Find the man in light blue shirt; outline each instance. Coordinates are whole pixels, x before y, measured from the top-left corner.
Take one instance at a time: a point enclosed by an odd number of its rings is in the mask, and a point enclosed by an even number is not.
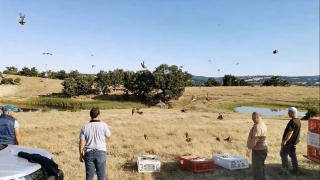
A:
[[[80,162],[85,162],[86,174],[86,180],[93,180],[95,169],[97,173],[98,180],[106,180],[105,170],[106,172],[106,158],[107,160],[106,153],[107,149],[106,148],[106,138],[110,137],[111,133],[108,127],[108,125],[100,120],[100,113],[99,109],[94,108],[90,110],[91,121],[84,125],[81,129],[79,139],[80,139],[79,144]]]
[[[0,116],[0,144],[19,145],[21,145],[21,137],[20,126],[17,120],[13,117],[13,113],[16,112],[18,112],[18,109],[13,107],[12,105],[7,105],[2,108],[2,113]]]

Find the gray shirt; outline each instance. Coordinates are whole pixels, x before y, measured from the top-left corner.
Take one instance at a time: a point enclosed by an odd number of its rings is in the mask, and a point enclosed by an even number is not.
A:
[[[85,153],[94,149],[99,150],[106,151],[106,137],[109,137],[111,134],[107,124],[103,122],[99,122],[95,121],[94,122],[90,122],[84,125],[81,129],[79,138],[80,140],[84,140],[86,141],[85,146]]]

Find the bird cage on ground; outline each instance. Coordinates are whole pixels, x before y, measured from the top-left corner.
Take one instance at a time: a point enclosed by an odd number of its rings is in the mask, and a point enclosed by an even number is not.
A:
[[[161,168],[161,163],[158,158],[157,156],[153,155],[142,155],[137,157],[137,165],[138,171],[139,173],[150,172],[160,172]]]
[[[242,169],[246,169],[249,168],[248,159],[244,157],[236,156],[228,154],[214,154],[213,157],[212,157],[216,165],[217,165],[230,170]]]
[[[195,173],[206,172],[212,171],[215,169],[215,165],[213,160],[211,159],[204,158],[197,156],[181,156],[179,162],[180,166],[191,171]]]

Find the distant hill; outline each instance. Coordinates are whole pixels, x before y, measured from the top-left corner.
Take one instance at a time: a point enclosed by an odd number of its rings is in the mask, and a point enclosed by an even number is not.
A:
[[[285,80],[287,80],[290,84],[294,85],[303,86],[307,85],[308,86],[319,85],[320,83],[320,75],[316,75],[314,76],[279,76],[281,77]],[[235,76],[239,79],[244,79],[252,84],[260,84],[269,79],[274,75],[256,75],[254,76]],[[202,84],[206,82],[209,77],[201,76],[193,76],[193,79],[196,84]],[[222,81],[223,77],[213,77],[215,80],[221,83],[222,83]]]

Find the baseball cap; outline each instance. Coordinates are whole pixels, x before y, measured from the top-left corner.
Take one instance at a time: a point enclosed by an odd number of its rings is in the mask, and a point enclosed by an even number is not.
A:
[[[2,108],[3,112],[10,111],[18,112],[18,108],[16,108],[11,105],[6,105]]]
[[[298,112],[298,111],[295,107],[291,107],[286,110],[291,111],[295,113],[296,115]]]

